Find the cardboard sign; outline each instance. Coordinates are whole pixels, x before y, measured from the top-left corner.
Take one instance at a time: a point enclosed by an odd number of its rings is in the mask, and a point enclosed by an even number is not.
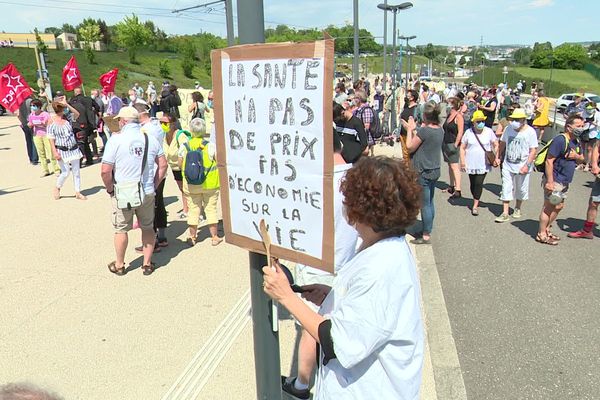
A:
[[[259,229],[260,219],[266,220],[272,243],[272,256],[301,263],[332,272],[334,263],[333,182],[332,98],[333,86],[333,40],[310,43],[245,45],[216,50],[211,53],[213,78],[218,164],[221,182],[221,197],[226,241],[254,252],[265,253]]]

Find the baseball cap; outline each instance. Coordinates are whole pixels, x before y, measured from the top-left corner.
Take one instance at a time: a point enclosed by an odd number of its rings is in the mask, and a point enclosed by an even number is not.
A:
[[[130,119],[138,119],[139,115],[138,111],[134,109],[135,108],[128,106],[126,106],[121,108],[119,112],[114,118],[115,119],[123,118]]]
[[[486,116],[485,115],[481,110],[478,110],[473,113],[471,120],[471,121],[475,122],[479,121],[483,121],[486,120]]]
[[[54,97],[63,97],[64,95],[65,94],[61,91],[56,91],[54,95]]]

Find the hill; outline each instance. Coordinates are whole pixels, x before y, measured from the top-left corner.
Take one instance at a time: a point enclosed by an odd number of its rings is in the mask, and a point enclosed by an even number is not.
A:
[[[198,66],[193,71],[194,79],[186,78],[183,74],[179,57],[176,53],[140,51],[137,57],[139,65],[129,63],[127,52],[96,52],[96,64],[90,64],[82,51],[48,50],[47,61],[47,66],[53,91],[63,90],[61,80],[63,67],[71,56],[75,54],[87,94],[91,88],[99,88],[98,77],[114,68],[119,68],[119,74],[116,89],[117,94],[125,93],[137,81],[144,89],[149,81],[153,81],[157,86],[166,79],[159,75],[159,62],[167,58],[170,69],[170,76],[167,80],[183,88],[193,88],[196,79],[205,87],[211,87],[211,78],[209,72]],[[1,48],[0,53],[0,68],[12,61],[26,79],[32,88],[37,89],[36,78],[37,67],[33,49],[21,48]]]
[[[360,57],[361,71],[364,71],[365,62],[369,73],[378,74],[383,74],[383,56]],[[351,73],[353,57],[336,57],[337,69],[344,72]],[[425,65],[426,67],[428,61],[426,57],[418,55],[412,55],[412,73],[418,73],[414,66],[421,65]],[[442,72],[451,71],[452,67],[434,61],[433,68]],[[402,65],[402,72],[406,73],[408,69],[408,59],[404,55]],[[387,67],[391,68],[392,57],[390,55],[387,59]],[[348,66],[347,68],[340,68],[341,64]]]

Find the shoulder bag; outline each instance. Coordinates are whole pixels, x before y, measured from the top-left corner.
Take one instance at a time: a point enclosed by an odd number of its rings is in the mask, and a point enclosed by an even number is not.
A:
[[[114,181],[114,192],[117,203],[117,207],[120,209],[125,209],[130,210],[142,205],[145,195],[142,182],[143,178],[143,172],[147,162],[148,144],[148,137],[144,133],[145,144],[142,163],[140,180],[136,181],[127,181],[118,183]],[[114,174],[112,179],[114,180]]]
[[[473,130],[473,133],[476,139],[481,147],[484,151],[485,152],[485,156],[486,164],[491,165],[493,165],[496,157],[495,152],[486,150],[479,138],[477,134]],[[490,142],[490,146],[492,149],[492,146]]]

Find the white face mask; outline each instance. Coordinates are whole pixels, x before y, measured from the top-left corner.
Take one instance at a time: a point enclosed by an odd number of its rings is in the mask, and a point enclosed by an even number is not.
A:
[[[133,96],[129,96],[129,98],[131,101],[135,101],[136,100],[136,96],[132,95]]]
[[[519,130],[521,127],[521,123],[518,121],[511,121],[510,124],[515,130]]]

